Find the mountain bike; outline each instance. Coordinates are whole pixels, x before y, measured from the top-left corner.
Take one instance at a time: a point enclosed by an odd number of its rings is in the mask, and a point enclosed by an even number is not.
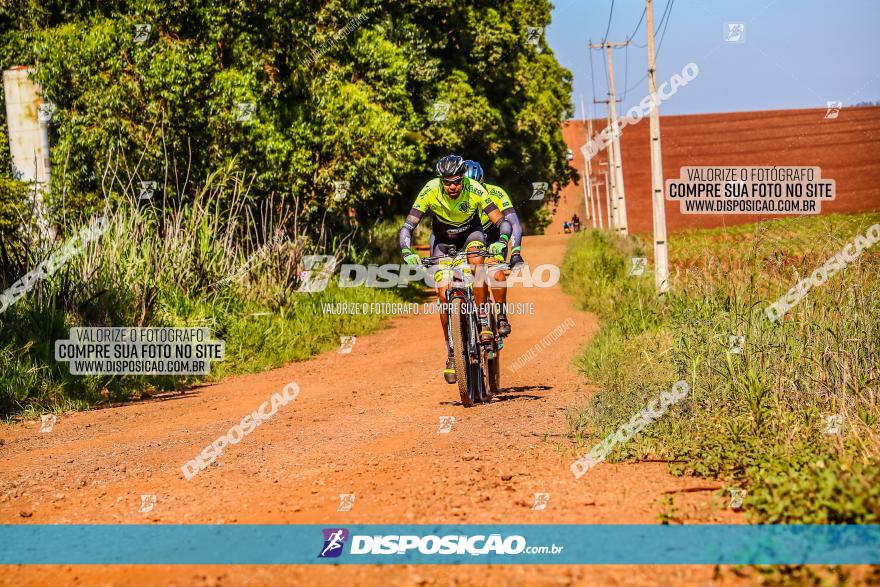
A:
[[[443,262],[452,274],[447,291],[447,303],[443,309],[447,314],[447,339],[452,345],[460,400],[465,407],[470,407],[477,403],[489,403],[500,387],[500,352],[503,347],[503,338],[497,334],[495,306],[488,303],[487,314],[490,327],[494,335],[491,341],[483,343],[479,339],[479,318],[472,287],[473,276],[467,260],[467,255],[478,255],[488,259],[495,257],[486,251],[459,251],[452,245],[438,245],[445,255],[423,258],[422,263],[427,268]],[[505,263],[493,263],[486,266],[487,272],[508,268]]]

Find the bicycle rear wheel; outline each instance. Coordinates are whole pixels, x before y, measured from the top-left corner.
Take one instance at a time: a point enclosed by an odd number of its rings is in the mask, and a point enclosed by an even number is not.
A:
[[[500,369],[500,351],[498,347],[497,334],[496,339],[486,348],[481,349],[482,358],[481,365],[481,375],[483,380],[482,401],[487,403],[499,392]],[[494,310],[491,310],[489,314],[490,326],[493,332],[497,332],[497,325]]]
[[[461,299],[457,297],[452,300],[450,312],[454,360],[456,372],[458,390],[462,404],[466,407],[471,407],[474,403],[470,391],[473,385],[471,363],[468,356],[469,336],[469,319],[463,312],[464,306]]]

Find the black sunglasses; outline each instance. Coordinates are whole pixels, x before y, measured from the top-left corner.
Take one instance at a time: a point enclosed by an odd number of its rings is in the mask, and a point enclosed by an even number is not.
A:
[[[463,181],[463,177],[460,177],[456,179],[441,179],[442,183],[445,185],[457,185],[462,183]]]

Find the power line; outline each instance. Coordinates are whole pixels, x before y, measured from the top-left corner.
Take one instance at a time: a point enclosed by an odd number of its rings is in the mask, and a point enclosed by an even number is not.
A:
[[[659,55],[660,50],[662,47],[663,40],[665,36],[665,31],[671,16],[671,11],[675,0],[669,0],[669,13],[664,24],[663,23],[663,28],[657,50],[657,55]]]
[[[628,48],[629,42],[633,39],[640,28],[642,23],[644,20],[647,10],[647,5],[644,9],[636,26],[632,33],[626,38],[625,55],[625,71],[624,92],[621,100],[625,101],[627,93],[628,67]]]
[[[671,5],[671,1],[667,0],[663,13],[654,33],[655,35],[659,32],[661,27],[664,26],[664,23],[667,18],[669,10]],[[636,43],[632,43],[640,48],[646,48],[648,44],[642,45]]]
[[[635,35],[638,31],[645,17],[647,8],[646,7],[643,11],[639,21],[636,27],[633,31],[627,38],[627,40],[631,40]]]
[[[603,38],[602,43],[604,45],[607,40],[608,34],[609,32],[613,14],[615,0],[612,0],[609,15],[606,31]]]
[[[656,55],[659,55],[665,35],[666,27],[668,26],[669,18],[671,15],[671,10],[675,0],[668,0],[660,22],[657,27],[658,32],[662,27],[662,31],[660,34],[660,39],[657,46]],[[624,97],[626,92],[636,87],[648,77],[647,73],[631,86],[624,89]],[[636,44],[635,45],[643,48],[647,45],[643,46]]]

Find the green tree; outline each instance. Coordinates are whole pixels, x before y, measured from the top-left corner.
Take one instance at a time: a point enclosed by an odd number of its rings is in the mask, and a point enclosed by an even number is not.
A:
[[[190,196],[186,190],[219,168],[235,167],[253,178],[252,194],[261,200],[278,194],[295,204],[303,223],[342,223],[350,207],[363,219],[379,220],[406,210],[419,186],[432,175],[433,160],[452,151],[482,162],[490,180],[507,187],[526,218],[543,204],[529,200],[532,181],[548,181],[551,199],[571,177],[559,124],[570,115],[571,74],[560,66],[543,40],[536,46],[526,42],[527,28],[547,26],[551,8],[547,1],[498,0],[459,4],[429,0],[303,2],[299,0],[128,0],[83,0],[73,5],[62,0],[26,0],[11,8],[0,9],[0,57],[3,67],[22,62],[38,64],[36,77],[57,108],[52,132],[53,204],[77,208],[99,207],[102,194],[136,197],[140,181],[157,181],[162,202]],[[445,120],[431,120],[437,101],[451,104]],[[134,34],[139,23],[151,26],[148,37],[139,43]],[[334,182],[349,182],[346,196],[334,199]]]

